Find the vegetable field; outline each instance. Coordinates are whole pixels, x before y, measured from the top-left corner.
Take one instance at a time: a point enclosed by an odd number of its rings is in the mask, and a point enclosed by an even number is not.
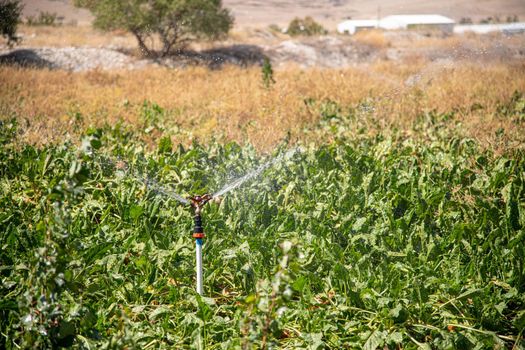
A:
[[[171,348],[242,349],[298,348],[317,349],[520,349],[525,348],[525,160],[523,151],[512,149],[496,154],[471,139],[459,137],[443,125],[452,123],[450,115],[427,115],[414,123],[413,129],[420,137],[408,137],[400,133],[372,134],[357,127],[352,112],[325,113],[310,132],[328,132],[332,135],[324,144],[282,145],[270,155],[260,155],[251,147],[233,143],[181,146],[162,136],[154,150],[142,142],[138,132],[124,124],[86,130],[79,146],[65,142],[38,148],[18,143],[16,121],[2,121],[0,131],[0,348],[163,349]],[[297,151],[268,168],[263,174],[204,207],[204,298],[196,294],[192,211],[169,195],[172,191],[185,196],[212,192],[268,160],[298,146]]]

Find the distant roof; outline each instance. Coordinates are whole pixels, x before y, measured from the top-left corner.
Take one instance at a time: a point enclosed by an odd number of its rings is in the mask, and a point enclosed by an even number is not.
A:
[[[337,28],[338,32],[343,33],[355,34],[358,28],[378,28],[379,21],[377,19],[375,20],[347,20],[338,24]]]
[[[347,32],[353,35],[358,28],[369,27],[375,28],[379,27],[383,29],[405,29],[411,25],[433,25],[454,24],[455,21],[445,16],[434,14],[422,14],[420,15],[395,15],[387,16],[378,21],[379,20],[371,20],[367,19],[359,20],[349,20],[339,23],[338,27],[338,31],[342,33]]]
[[[412,24],[452,24],[456,22],[454,20],[444,16],[435,14],[421,14],[419,15],[393,15],[384,17],[381,21],[393,21],[398,22],[409,25]]]
[[[393,15],[385,17],[381,19],[380,27],[386,29],[402,29],[406,28],[411,25],[430,25],[434,24],[438,25],[443,24],[454,24],[455,21],[447,17],[441,15],[431,14],[424,14],[420,15]]]
[[[378,22],[377,18],[376,20],[347,20],[340,23],[341,24],[356,26],[377,26]]]

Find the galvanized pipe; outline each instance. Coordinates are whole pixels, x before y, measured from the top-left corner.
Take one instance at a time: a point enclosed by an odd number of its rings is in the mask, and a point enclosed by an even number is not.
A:
[[[203,242],[202,238],[196,238],[196,265],[197,285],[196,290],[199,295],[203,295],[203,281],[202,260],[202,248]]]
[[[190,198],[191,204],[194,209],[195,213],[194,220],[194,227],[193,238],[195,238],[196,246],[196,281],[197,285],[196,290],[199,295],[203,295],[203,279],[202,258],[202,254],[203,238],[205,237],[204,232],[202,225],[201,212],[203,206],[211,199],[211,195],[205,195],[203,196],[196,196]]]

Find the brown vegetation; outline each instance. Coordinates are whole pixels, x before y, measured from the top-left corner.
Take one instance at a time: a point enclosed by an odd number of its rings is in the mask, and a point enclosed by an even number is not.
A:
[[[383,49],[389,47],[390,43],[384,34],[384,31],[380,30],[365,30],[357,32],[354,36],[353,34],[353,39],[358,43],[362,44],[367,45],[375,49]]]
[[[147,128],[142,112],[144,100],[156,103],[167,111],[162,117],[163,132],[172,135],[174,141],[186,144],[195,138],[204,141],[211,137],[221,140],[235,140],[242,143],[250,142],[263,151],[270,149],[288,135],[295,139],[311,140],[329,138],[330,134],[304,133],[305,128],[315,129],[320,118],[319,105],[328,100],[336,102],[344,110],[365,104],[367,108],[357,115],[356,125],[367,124],[371,131],[389,132],[395,128],[407,134],[413,133],[413,122],[426,113],[455,113],[450,128],[459,128],[462,135],[476,138],[486,145],[502,148],[523,147],[525,140],[523,126],[496,113],[498,106],[509,101],[514,91],[525,91],[525,66],[497,63],[481,65],[465,63],[443,66],[414,62],[410,65],[383,62],[349,69],[288,69],[275,72],[276,84],[268,90],[263,87],[260,68],[227,67],[216,72],[203,68],[190,68],[175,70],[163,68],[149,68],[137,71],[72,73],[68,72],[0,67],[0,78],[3,86],[0,98],[0,119],[13,116],[19,119],[23,132],[23,139],[36,144],[54,142],[69,137],[75,142],[87,126],[123,121],[139,128]],[[498,129],[505,129],[505,139],[495,135]],[[147,134],[154,143],[160,131]]]
[[[39,26],[37,27],[25,25],[21,25],[18,31],[22,38],[22,45],[32,47],[60,47],[77,46],[104,47],[111,46],[129,49],[135,49],[137,45],[136,40],[131,34],[121,30],[116,30],[110,33],[104,33],[87,26],[72,26],[68,25],[60,26]]]

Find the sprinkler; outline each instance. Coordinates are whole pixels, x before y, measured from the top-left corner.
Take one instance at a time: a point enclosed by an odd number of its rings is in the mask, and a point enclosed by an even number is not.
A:
[[[193,196],[189,198],[190,202],[195,214],[194,219],[194,227],[193,236],[196,241],[196,263],[197,285],[196,289],[198,294],[201,295],[203,294],[203,284],[202,261],[202,251],[203,239],[205,236],[204,231],[202,225],[201,212],[202,208],[206,203],[212,199],[212,195],[207,194],[200,196]]]
[[[257,176],[269,167],[287,157],[298,149],[293,149],[265,163],[254,169],[245,175],[236,179],[222,187],[220,190],[212,194],[197,195],[186,198],[174,192],[159,185],[154,181],[146,180],[146,184],[152,184],[152,188],[156,191],[180,202],[185,205],[191,205],[194,211],[194,229],[193,236],[196,241],[196,262],[197,286],[196,290],[199,295],[203,294],[202,252],[203,239],[205,236],[202,224],[201,212],[204,205],[213,199],[219,199],[227,193],[237,188],[247,181]]]

